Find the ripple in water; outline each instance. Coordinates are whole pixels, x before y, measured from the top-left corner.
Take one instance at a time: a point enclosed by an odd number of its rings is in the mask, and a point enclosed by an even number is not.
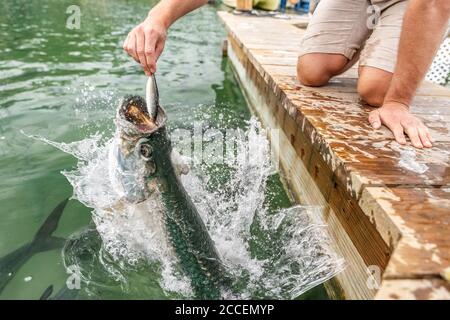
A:
[[[203,219],[224,263],[239,285],[239,292],[223,292],[223,298],[294,298],[334,276],[344,268],[344,261],[332,250],[325,223],[320,219],[322,207],[296,206],[273,213],[265,205],[265,190],[268,177],[273,173],[270,157],[270,149],[266,134],[256,119],[250,119],[247,130],[241,132],[246,139],[237,139],[238,158],[223,164],[228,173],[228,179],[218,188],[208,188],[210,180],[214,178],[214,172],[201,165],[194,166],[187,175],[182,176],[182,181]],[[158,194],[137,205],[120,202],[109,180],[108,152],[115,139],[104,138],[100,133],[70,144],[53,142],[43,138],[38,138],[78,158],[77,168],[63,173],[74,188],[74,197],[92,209],[94,225],[69,239],[63,251],[65,266],[70,267],[77,266],[89,297],[106,298],[108,291],[120,290],[132,296],[145,288],[159,288],[161,292],[147,292],[150,297],[194,298],[188,278],[177,265],[177,259],[166,236]],[[143,284],[136,289],[133,281]]]

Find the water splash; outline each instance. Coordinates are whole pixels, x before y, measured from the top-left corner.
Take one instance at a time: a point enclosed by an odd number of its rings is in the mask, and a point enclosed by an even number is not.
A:
[[[237,157],[225,161],[219,170],[226,170],[230,175],[220,187],[212,187],[215,174],[209,165],[194,166],[188,175],[182,176],[182,181],[203,219],[224,263],[240,284],[237,291],[223,293],[224,298],[295,298],[309,289],[331,278],[344,268],[344,261],[333,252],[326,230],[326,226],[320,218],[321,207],[297,206],[272,213],[265,204],[265,192],[267,179],[274,172],[271,165],[269,144],[264,130],[256,119],[250,119],[247,131],[240,131],[241,139],[237,139]],[[174,252],[166,235],[161,202],[157,193],[144,202],[136,205],[123,202],[111,186],[108,176],[109,164],[108,153],[115,141],[104,137],[100,134],[96,134],[79,142],[57,143],[44,138],[34,137],[54,146],[78,159],[77,168],[63,173],[74,188],[73,197],[92,209],[95,226],[91,231],[73,236],[64,249],[65,266],[78,265],[83,274],[83,280],[89,289],[88,295],[96,297],[96,288],[105,286],[104,282],[94,280],[92,265],[97,263],[126,293],[130,288],[125,270],[147,270],[169,298],[174,296],[192,298],[188,277],[181,272]]]
[[[187,175],[182,177],[182,181],[197,207],[224,262],[237,278],[245,278],[243,287],[246,287],[235,298],[295,298],[311,288],[327,280],[343,270],[344,261],[337,256],[331,248],[325,225],[321,218],[323,207],[297,206],[271,213],[265,205],[265,192],[267,179],[273,172],[270,159],[270,150],[265,131],[256,119],[252,118],[249,122],[247,131],[242,133],[243,139],[237,139],[237,158],[227,162],[227,168],[231,173],[228,181],[219,188],[212,190],[206,187],[215,175],[209,175],[201,168],[194,169]]]

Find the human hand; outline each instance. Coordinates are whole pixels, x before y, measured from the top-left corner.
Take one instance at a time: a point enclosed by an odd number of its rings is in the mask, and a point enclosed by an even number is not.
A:
[[[432,147],[432,139],[428,129],[420,119],[410,113],[408,106],[397,102],[385,102],[383,106],[371,112],[369,116],[369,121],[373,128],[376,129],[380,128],[382,124],[389,128],[393,133],[396,141],[401,144],[406,144],[405,133],[408,135],[412,145],[417,148]]]
[[[152,18],[150,15],[144,21],[133,29],[128,35],[123,45],[123,49],[141,65],[146,75],[149,76],[156,72],[156,63],[163,50],[167,34],[167,28],[164,23]]]

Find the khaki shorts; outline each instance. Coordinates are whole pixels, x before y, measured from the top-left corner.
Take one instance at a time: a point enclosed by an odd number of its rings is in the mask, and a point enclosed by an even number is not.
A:
[[[359,54],[360,66],[368,66],[378,68],[392,73],[396,63],[398,47],[403,18],[409,0],[321,0],[318,5],[310,21],[301,43],[301,49],[300,56],[309,53],[327,53],[342,54],[350,60],[356,61]]]

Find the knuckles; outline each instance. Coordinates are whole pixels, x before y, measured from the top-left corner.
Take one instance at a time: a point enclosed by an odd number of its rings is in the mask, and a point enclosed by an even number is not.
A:
[[[415,118],[410,118],[403,121],[402,120],[402,125],[409,128],[415,128],[424,126],[423,124],[419,119]]]
[[[141,23],[141,24],[132,29],[129,34],[127,38],[124,42],[122,46],[124,50],[140,64],[144,70],[148,70],[153,73],[156,72],[156,63],[157,55],[159,51],[158,46],[163,48],[167,34],[165,30],[156,28],[150,24],[146,23]],[[134,37],[134,39],[144,39],[144,43],[139,43],[135,46],[134,44],[130,46],[129,39]],[[149,39],[151,42],[152,38],[157,48],[149,47]],[[147,57],[143,60],[142,56]]]
[[[164,34],[153,27],[149,26],[146,26],[142,29],[145,34],[151,37],[159,38],[160,37]]]

